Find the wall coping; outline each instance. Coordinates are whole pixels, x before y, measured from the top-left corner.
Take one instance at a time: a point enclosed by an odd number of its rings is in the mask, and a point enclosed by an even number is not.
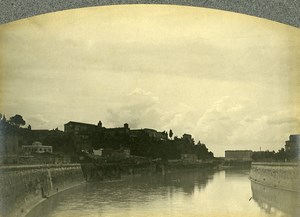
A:
[[[292,166],[296,167],[296,166],[300,167],[300,163],[294,162],[252,162],[251,166]]]
[[[71,167],[78,167],[81,165],[79,164],[40,164],[38,165],[13,165],[9,166],[3,165],[0,166],[0,171],[15,171],[22,170],[39,169],[45,169],[54,168]]]

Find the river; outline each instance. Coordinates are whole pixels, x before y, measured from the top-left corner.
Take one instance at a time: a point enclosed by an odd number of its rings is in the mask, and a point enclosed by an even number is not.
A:
[[[233,170],[229,171],[219,171],[215,172],[211,171],[189,171],[169,173],[165,176],[158,175],[148,176],[135,176],[127,177],[119,181],[97,182],[86,183],[82,185],[57,194],[47,199],[30,212],[27,217],[125,217],[159,217],[196,216],[211,217],[220,216],[229,217],[233,216],[260,217],[293,217],[300,216],[297,210],[299,207],[297,194],[289,192],[281,192],[275,189],[270,189],[250,182],[249,178],[249,171],[245,170]]]

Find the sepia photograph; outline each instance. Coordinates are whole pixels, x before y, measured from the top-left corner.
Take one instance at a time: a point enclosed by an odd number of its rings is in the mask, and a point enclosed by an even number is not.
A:
[[[249,15],[214,9],[178,5],[132,4],[79,8],[43,14],[9,22],[0,25],[0,217],[218,217],[296,217],[300,215],[300,29],[289,25]]]

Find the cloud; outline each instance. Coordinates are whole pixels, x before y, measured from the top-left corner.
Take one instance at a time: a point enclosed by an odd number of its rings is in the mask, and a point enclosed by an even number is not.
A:
[[[197,107],[180,102],[172,106],[166,105],[156,96],[150,91],[140,88],[136,88],[124,97],[125,103],[118,107],[110,108],[108,111],[109,121],[113,126],[117,126],[126,122],[130,123],[131,128],[152,128],[160,130],[167,130],[172,129],[175,135],[180,137],[183,133],[188,133],[192,134],[196,142],[199,140],[204,143],[218,156],[224,155],[224,150],[237,149],[244,149],[257,150],[261,147],[265,150],[276,150],[282,147],[285,139],[291,134],[297,132],[295,127],[299,124],[299,119],[293,118],[290,111],[285,111],[279,112],[268,109],[262,109],[256,102],[246,97],[238,96],[222,96],[203,112],[201,113]]]
[[[153,95],[150,91],[146,91],[140,88],[135,88],[137,89],[132,90],[129,94],[125,95],[123,101],[120,105],[116,107],[112,107],[107,109],[107,113],[108,115],[106,119],[110,125],[120,124],[125,122],[129,124],[131,128],[158,127],[160,124],[161,111],[158,109],[160,101],[159,102],[159,97]]]
[[[174,8],[169,11],[160,6],[142,7],[126,7],[92,8],[84,10],[69,11],[31,18],[0,27],[2,63],[0,73],[5,78],[1,90],[3,101],[3,113],[21,113],[34,128],[52,128],[72,120],[94,123],[101,119],[106,127],[122,126],[125,122],[129,123],[131,128],[154,128],[160,130],[172,129],[175,135],[180,136],[184,133],[192,133],[196,139],[204,142],[219,155],[226,149],[241,148],[254,149],[264,144],[266,148],[279,147],[288,134],[299,133],[299,120],[291,108],[299,104],[298,90],[299,82],[299,31],[257,19],[233,14],[226,16],[221,12],[191,8]]]
[[[219,143],[221,139],[223,141],[228,141],[228,139],[235,129],[239,126],[245,115],[250,113],[250,108],[252,107],[250,103],[247,99],[239,98],[235,98],[227,96],[224,96],[213,104],[210,108],[208,108],[202,116],[198,119],[197,124],[198,134],[202,135],[207,138],[211,138],[210,141],[214,143]]]
[[[26,121],[26,124],[29,124],[34,123],[34,126],[32,127],[36,128],[38,125],[38,128],[48,129],[48,125],[50,122],[49,120],[42,115],[41,114],[38,114],[29,116],[28,117]]]
[[[189,133],[194,128],[197,115],[196,111],[193,107],[183,103],[179,102],[175,105],[170,105],[161,101],[159,97],[154,95],[151,91],[147,91],[141,88],[136,88],[128,94],[124,96],[124,102],[122,102],[120,106],[116,107],[112,107],[107,110],[108,117],[107,120],[108,124],[114,126],[119,125],[123,123],[129,123],[131,128],[153,128],[159,130],[167,130],[172,129],[175,135],[180,136],[184,133]]]
[[[296,118],[295,115],[291,115],[294,113],[291,111],[285,110],[287,111],[282,111],[274,113],[273,115],[268,118],[267,123],[271,125],[300,125],[300,121],[299,118]]]

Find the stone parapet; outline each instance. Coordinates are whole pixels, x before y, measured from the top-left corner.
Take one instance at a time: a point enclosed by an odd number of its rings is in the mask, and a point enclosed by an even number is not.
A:
[[[300,164],[296,163],[282,163],[260,162],[256,162],[251,165],[250,179],[255,182],[264,185],[275,188],[293,191],[300,191]]]
[[[24,216],[29,210],[35,204],[44,198],[46,198],[58,192],[84,182],[84,180],[81,169],[80,164],[64,164],[60,165],[38,165],[6,166],[0,167],[0,216],[4,216],[8,217],[12,216]]]

